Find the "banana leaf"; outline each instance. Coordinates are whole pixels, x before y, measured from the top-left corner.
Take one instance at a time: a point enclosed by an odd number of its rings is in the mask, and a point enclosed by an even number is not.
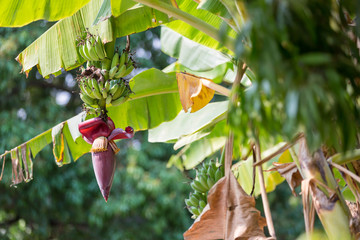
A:
[[[1,3],[2,7],[0,10],[0,27],[20,27],[30,23],[37,20],[44,19],[50,21],[56,21],[72,15],[90,1],[88,0],[80,0],[76,1],[70,0],[61,0],[63,1],[53,0],[48,1],[44,0],[2,0]]]

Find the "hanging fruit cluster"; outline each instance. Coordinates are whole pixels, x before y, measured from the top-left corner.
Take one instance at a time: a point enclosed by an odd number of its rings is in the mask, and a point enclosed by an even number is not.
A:
[[[110,57],[106,51],[104,45],[99,36],[95,36],[88,32],[87,31],[85,39],[78,39],[78,49],[79,53],[87,62],[87,67],[81,69],[81,74],[79,74],[77,78],[80,90],[80,97],[84,104],[84,108],[88,113],[106,116],[106,107],[113,106],[117,106],[125,102],[129,99],[129,96],[132,92],[128,82],[122,78],[129,75],[135,67],[135,63],[131,55],[128,47],[122,51],[122,55],[117,51]]]
[[[189,194],[189,198],[185,199],[185,203],[190,213],[193,214],[192,217],[194,219],[200,215],[207,203],[207,196],[208,192],[213,185],[220,179],[224,176],[224,166],[211,159],[210,161],[202,164],[196,171],[196,175],[195,179],[191,182],[191,186],[194,191]]]
[[[115,155],[119,150],[114,141],[116,139],[128,139],[134,137],[134,129],[129,126],[124,129],[116,128],[114,122],[107,115],[106,107],[120,105],[128,100],[129,96],[132,92],[128,82],[122,78],[126,76],[134,69],[134,62],[130,53],[129,46],[129,37],[127,46],[120,55],[118,51],[114,51],[114,43],[109,44],[109,54],[106,50],[104,45],[99,36],[95,36],[86,31],[86,37],[78,40],[78,49],[79,53],[87,62],[87,68],[81,67],[81,73],[77,76],[77,80],[80,90],[80,97],[83,102],[84,110],[88,113],[97,115],[97,117],[90,119],[79,124],[79,130],[83,138],[87,143],[91,144],[92,162],[96,179],[101,192],[106,202],[111,188],[115,170]]]

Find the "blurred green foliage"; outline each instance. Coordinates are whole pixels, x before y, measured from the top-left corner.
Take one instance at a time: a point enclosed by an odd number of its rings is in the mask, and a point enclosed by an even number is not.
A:
[[[258,135],[262,138],[269,136],[280,136],[289,141],[299,130],[304,132],[311,150],[317,149],[323,144],[334,147],[339,151],[353,149],[357,143],[356,134],[359,128],[360,110],[358,100],[360,93],[359,83],[360,69],[358,63],[360,59],[359,50],[356,45],[356,35],[360,33],[350,24],[355,15],[352,11],[359,10],[360,6],[353,1],[339,1],[335,2],[330,0],[312,1],[308,0],[290,1],[275,1],[258,0],[245,2],[249,20],[243,27],[237,41],[237,55],[244,60],[250,69],[255,73],[256,79],[252,79],[254,84],[248,91],[238,88],[240,107],[233,105],[230,111],[230,122],[235,130],[240,129],[241,134],[250,138]],[[344,11],[349,13],[349,18],[345,19]]]

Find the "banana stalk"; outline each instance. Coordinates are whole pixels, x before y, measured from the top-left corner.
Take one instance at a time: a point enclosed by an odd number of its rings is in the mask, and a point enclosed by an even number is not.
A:
[[[331,239],[353,239],[351,233],[349,226],[349,210],[338,187],[335,179],[321,150],[316,151],[312,154],[309,153],[305,138],[302,138],[299,143],[299,154],[298,158],[301,172],[305,180],[309,182],[310,186],[310,190],[314,204],[315,209],[330,240]]]

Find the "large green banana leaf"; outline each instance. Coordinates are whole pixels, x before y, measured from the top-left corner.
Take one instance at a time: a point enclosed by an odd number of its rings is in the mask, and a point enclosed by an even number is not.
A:
[[[135,131],[144,130],[155,127],[165,121],[169,121],[176,117],[181,109],[181,105],[178,93],[177,83],[175,74],[167,74],[155,69],[150,69],[140,73],[133,78],[131,82],[132,89],[135,93],[129,101],[119,106],[108,108],[110,117],[114,120],[116,127],[123,128],[129,125],[133,127]],[[74,161],[90,150],[90,146],[82,138],[77,125],[84,120],[86,116],[85,111],[76,116],[63,122],[31,139],[25,143],[18,146],[21,147],[29,147],[34,159],[44,147],[52,142],[56,163],[60,166],[71,162],[71,157]],[[7,150],[6,154],[12,152]]]
[[[37,20],[44,19],[50,21],[56,21],[72,15],[91,0],[76,0],[78,1],[70,0],[6,0],[2,0],[1,2],[0,17],[0,27],[20,27],[30,23]]]
[[[225,48],[223,44],[195,28],[189,24],[179,20],[165,24],[170,28],[188,38],[203,45],[223,52],[233,53],[226,48]],[[179,2],[179,8],[183,11],[188,13],[202,20],[218,29],[221,27],[224,22],[220,17],[213,14],[205,10],[198,9],[198,5],[195,1],[191,0],[183,0]],[[235,38],[237,33],[231,29],[227,29],[228,33],[227,33],[230,37]]]
[[[176,32],[166,27],[161,27],[161,50],[168,55],[172,57],[177,58],[179,63],[195,71],[208,71],[222,64],[226,63],[231,62],[231,57],[213,49],[204,46],[187,38]]]
[[[93,25],[95,18],[98,18],[99,9],[102,8],[102,11],[106,12],[106,5],[109,1],[104,2],[105,7],[102,0],[92,0],[72,16],[61,20],[53,26],[30,45],[22,52],[18,55],[17,59],[22,66],[22,70],[27,73],[36,65],[41,74],[45,77],[51,74],[57,75],[61,73],[61,69],[69,70],[80,66],[83,62],[76,49],[76,38],[84,34],[84,30],[88,28],[90,32],[100,35],[104,43],[114,41],[113,37],[119,37],[138,32],[144,31],[147,29],[152,28],[169,21],[168,16],[160,12],[139,4],[133,6],[125,11],[114,20],[112,25],[109,19],[103,21],[96,25]]]

